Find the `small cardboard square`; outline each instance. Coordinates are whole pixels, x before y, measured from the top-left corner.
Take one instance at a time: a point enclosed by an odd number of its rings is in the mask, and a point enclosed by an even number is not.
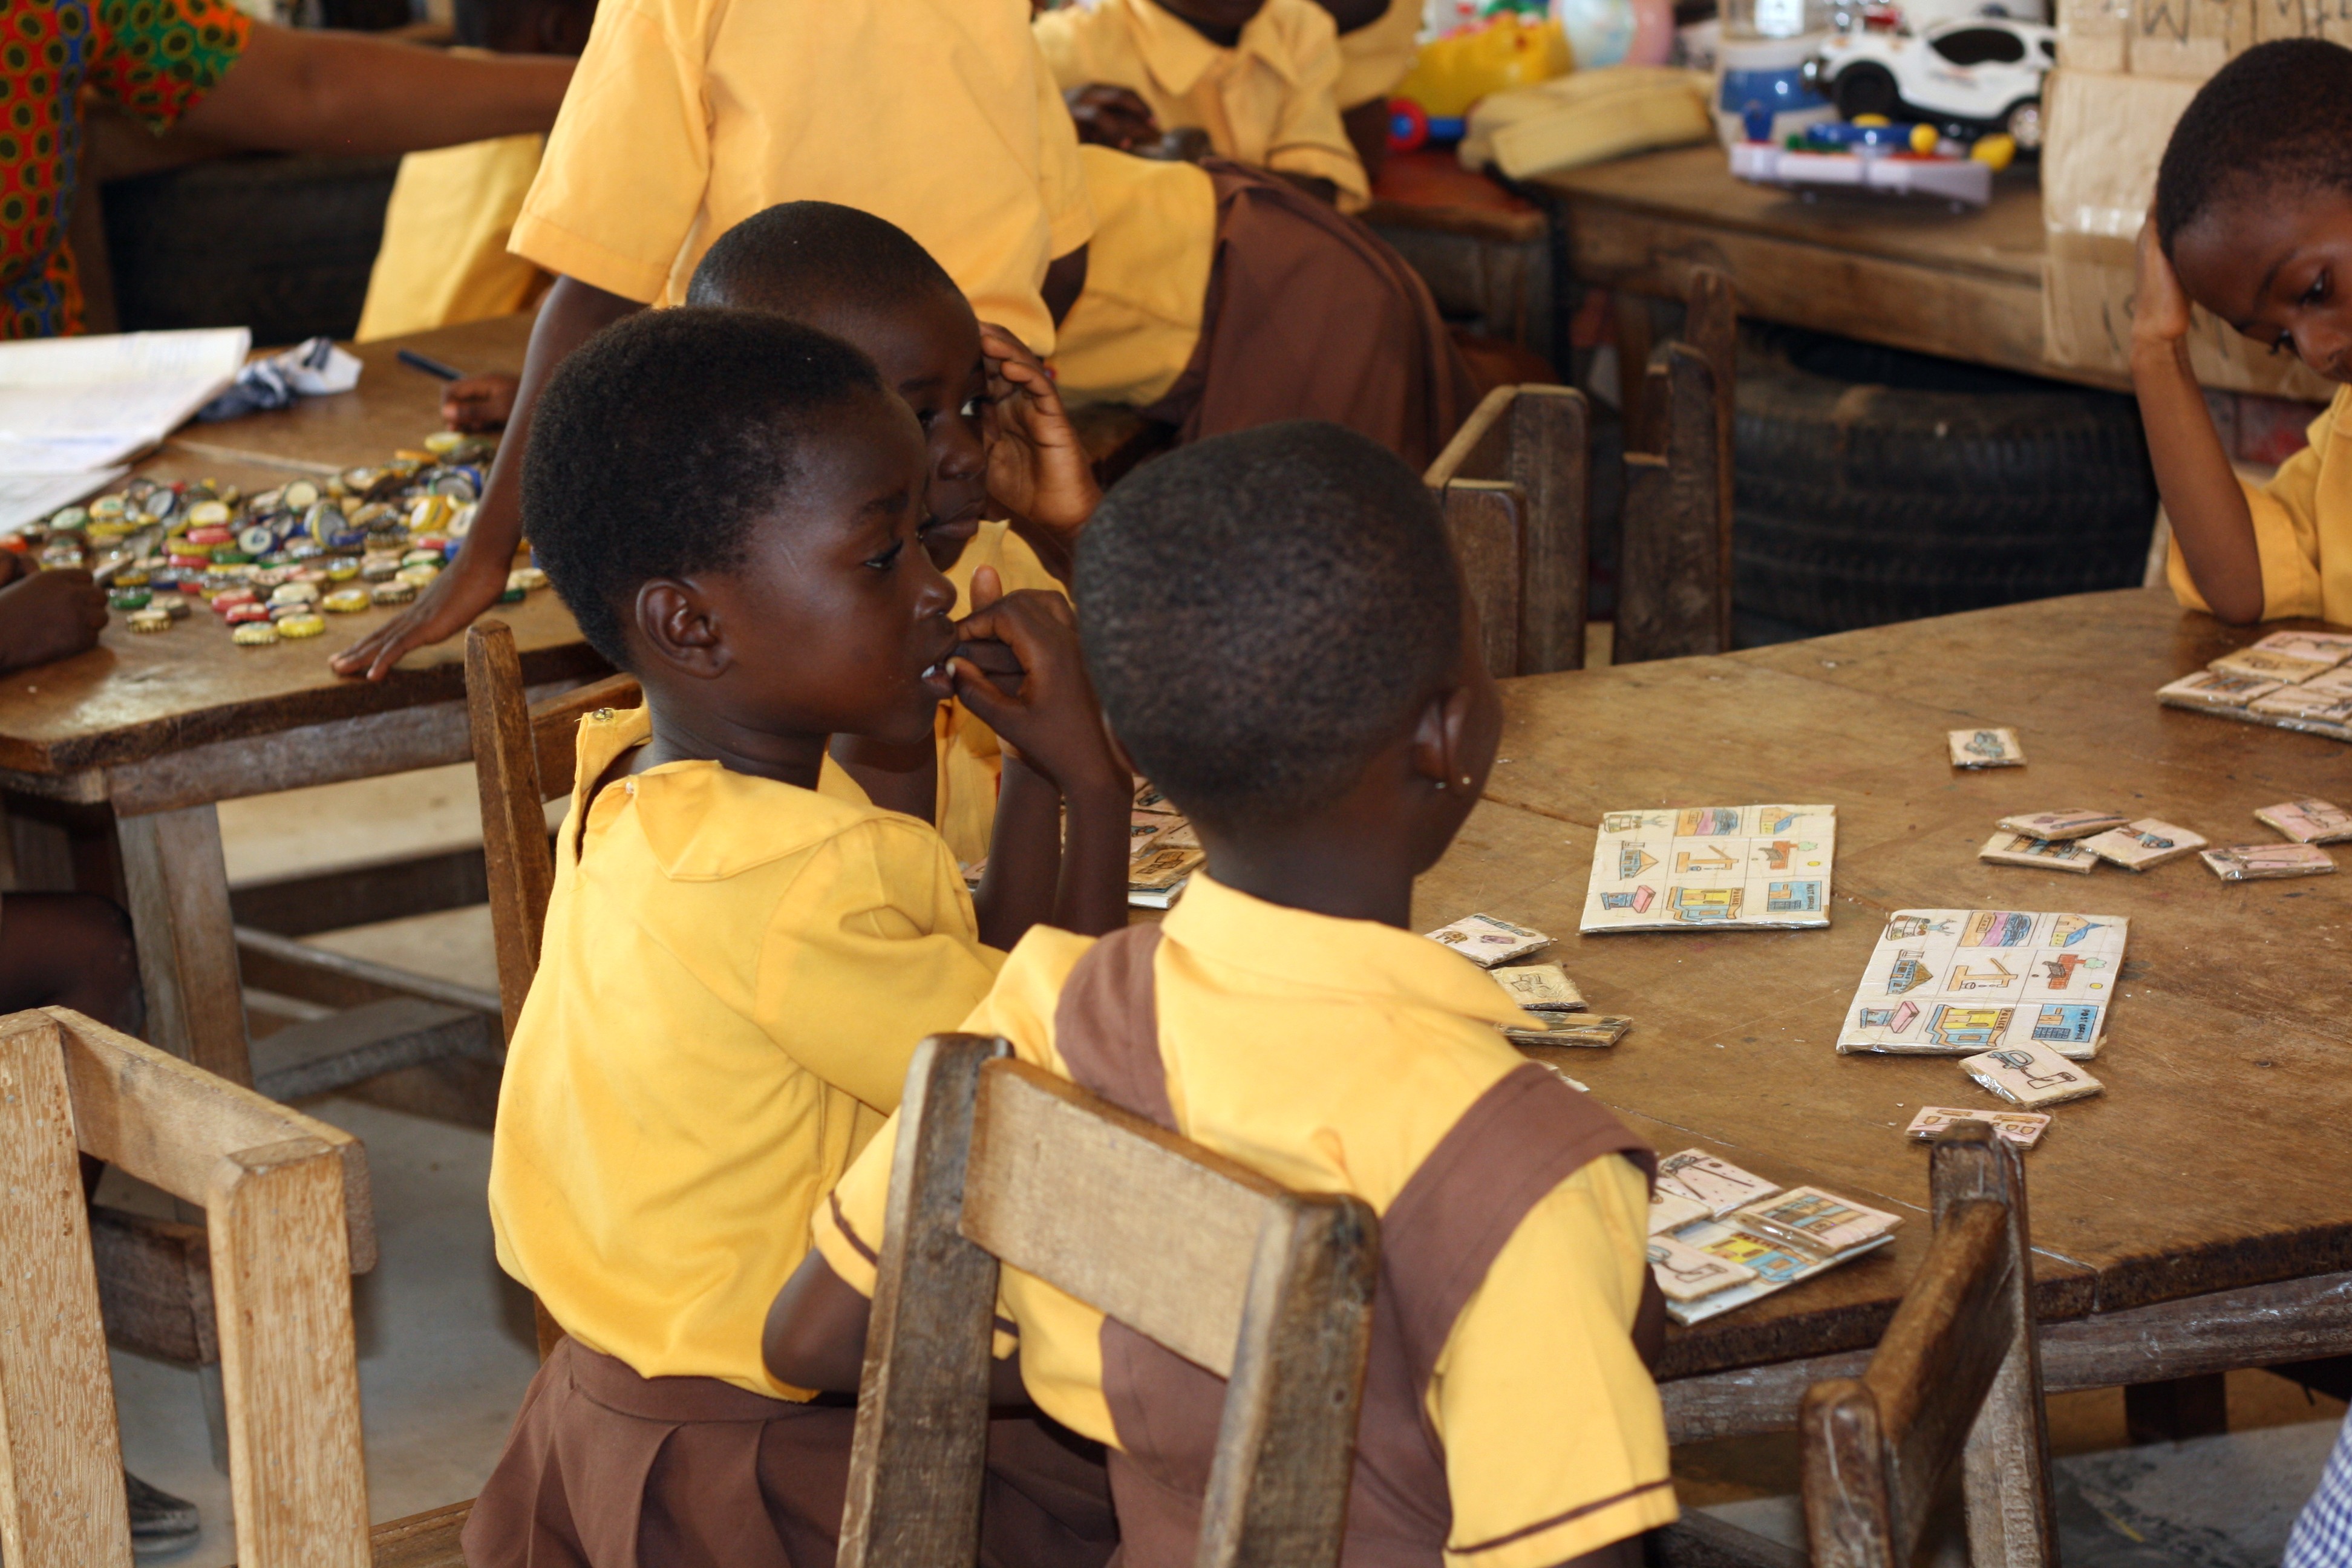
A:
[[[1694,1148],[1666,1157],[1659,1165],[1658,1187],[1680,1196],[1691,1198],[1706,1205],[1709,1215],[1719,1219],[1737,1209],[1781,1191],[1778,1184]]]
[[[1172,816],[1178,814],[1178,809],[1151,782],[1139,777],[1135,781],[1136,786],[1133,800],[1133,809],[1137,811],[1160,813]]]
[[[1483,968],[1490,969],[1550,944],[1551,937],[1488,915],[1473,913],[1426,934],[1428,938],[1456,949]]]
[[[2283,727],[2294,728],[2312,725],[2352,727],[2352,686],[2332,686],[2323,689],[2317,681],[2302,685],[2284,686],[2253,700],[2247,705],[2247,712],[2282,721]],[[2334,675],[2324,679],[2334,681]]]
[[[1979,1085],[2010,1102],[2032,1110],[2100,1094],[2105,1087],[2084,1068],[2036,1042],[2025,1041],[1960,1059],[1959,1066]]]
[[[2126,814],[2077,807],[2074,809],[2015,815],[2000,818],[1997,826],[2018,835],[2051,841],[2072,841],[2125,826],[2129,820]]]
[[[1834,805],[1654,807],[1605,811],[1601,817],[1580,929],[1586,932],[1767,929],[1827,926],[1836,830]]]
[[[2188,856],[2206,847],[2210,841],[2199,835],[2151,816],[2078,841],[2079,845],[2101,859],[2138,873]]]
[[[2088,874],[2097,863],[2097,857],[2077,842],[2048,840],[2004,830],[1994,835],[1979,851],[1979,858],[1996,864],[2053,869],[2078,874]]]
[[[1129,891],[1164,891],[1189,876],[1203,863],[1204,856],[1197,849],[1150,847],[1131,858],[1129,876]]]
[[[1944,1129],[1958,1121],[1973,1120],[1989,1123],[1997,1136],[2022,1149],[2031,1149],[2037,1143],[2053,1121],[2048,1115],[2013,1110],[1984,1110],[1943,1107],[1922,1107],[1905,1131],[1906,1138],[1931,1142]]]
[[[2328,802],[2315,799],[2303,799],[2261,808],[2254,812],[2255,818],[2296,844],[2327,844],[2352,840],[2352,814]]]
[[[2352,635],[2321,632],[2285,630],[2269,634],[2251,646],[2257,650],[2324,662],[2332,666],[2352,658]]]
[[[1693,1247],[1667,1236],[1653,1235],[1648,1241],[1648,1258],[1662,1293],[1671,1301],[1691,1301],[1757,1279],[1754,1271],[1741,1264]]]
[[[1730,1223],[1824,1256],[1835,1255],[1880,1237],[1901,1223],[1900,1215],[1875,1210],[1809,1185],[1790,1189],[1772,1198],[1747,1205],[1730,1216]]]
[[[2264,844],[2203,850],[2200,858],[2215,875],[2227,881],[2286,879],[2331,874],[2336,868],[2326,851],[2315,846],[2295,844]]]
[[[1713,1216],[1706,1205],[1695,1199],[1666,1190],[1654,1190],[1651,1195],[1647,1230],[1651,1237],[1678,1229],[1683,1226]]]
[[[2255,647],[2239,650],[2209,662],[2209,671],[2294,683],[2326,673],[2340,660],[2330,658],[2314,658]]]
[[[2025,766],[2026,758],[2014,730],[2003,726],[1947,731],[1951,765],[1966,769]]]
[[[2242,709],[2254,699],[2269,694],[2284,683],[2274,679],[2205,670],[2178,679],[2158,689],[2158,700],[2169,705],[2210,709]]]
[[[1528,1013],[1524,1023],[1502,1026],[1502,1033],[1516,1045],[1584,1047],[1604,1047],[1615,1045],[1631,1027],[1633,1020],[1623,1016],[1538,1012]]]
[[[1538,963],[1496,968],[1491,973],[1497,983],[1520,1008],[1536,1013],[1569,1013],[1584,1011],[1588,1004],[1578,988],[1559,964]]]
[[[1166,819],[1171,825],[1163,828],[1160,835],[1154,841],[1154,847],[1202,849],[1195,829],[1187,818],[1178,816]]]

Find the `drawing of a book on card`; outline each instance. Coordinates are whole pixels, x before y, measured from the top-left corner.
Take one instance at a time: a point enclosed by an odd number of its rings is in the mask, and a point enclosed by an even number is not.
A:
[[[2034,918],[2026,913],[1980,910],[1970,912],[1963,927],[1958,945],[1972,947],[2010,947],[2026,945],[2031,936]]]
[[[1890,1007],[1874,1007],[1864,1005],[1858,1010],[1857,1027],[1884,1029],[1899,1036],[1920,1016],[1920,1010],[1916,1004],[1906,1001]]]
[[[1645,913],[1655,900],[1655,889],[1644,885],[1627,891],[1604,891],[1599,894],[1602,910],[1629,910],[1637,913]]]

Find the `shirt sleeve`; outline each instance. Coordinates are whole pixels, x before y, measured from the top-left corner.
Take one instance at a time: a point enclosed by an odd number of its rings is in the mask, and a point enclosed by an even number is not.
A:
[[[709,128],[703,69],[707,48],[701,8],[687,0],[604,0],[556,121],[541,165],[516,223],[509,248],[540,266],[633,300],[657,300],[703,204],[710,170]]]
[[[1417,59],[1417,37],[1422,20],[1422,7],[1412,0],[1392,0],[1381,18],[1339,37],[1341,68],[1335,93],[1336,100],[1343,112],[1366,102],[1385,99],[1411,72]]]
[[[1431,1385],[1429,1410],[1444,1441],[1454,1518],[1445,1562],[1455,1568],[1547,1568],[1675,1519],[1662,1403],[1631,1339],[1646,1269],[1647,1183],[1640,1171],[1622,1158],[1604,1157],[1577,1171],[1528,1212],[1454,1325]]]
[[[2252,518],[2261,567],[2263,594],[2263,618],[2315,617],[2322,615],[2320,484],[2325,454],[2336,437],[2347,396],[2342,392],[2307,428],[2308,446],[2287,459],[2268,481],[2258,485],[2240,477]],[[2168,547],[2167,579],[2179,602],[2187,608],[2209,612],[2175,537]]]
[[[1319,6],[1307,5],[1308,22],[1296,30],[1293,40],[1297,54],[1293,89],[1284,95],[1267,146],[1267,167],[1278,171],[1330,181],[1338,188],[1339,210],[1351,213],[1361,210],[1369,202],[1369,178],[1345,132],[1336,97],[1341,63],[1336,29]]]
[[[1090,84],[1093,79],[1082,28],[1092,14],[1081,6],[1068,6],[1041,15],[1033,24],[1032,30],[1055,89],[1058,92]]]
[[[1059,259],[1090,241],[1097,224],[1078,153],[1077,133],[1054,70],[1033,30],[1033,46],[1036,48],[1041,195],[1049,223],[1052,258]]]
[[[160,135],[214,88],[242,54],[251,33],[252,21],[226,0],[102,0],[98,6],[87,85]]]

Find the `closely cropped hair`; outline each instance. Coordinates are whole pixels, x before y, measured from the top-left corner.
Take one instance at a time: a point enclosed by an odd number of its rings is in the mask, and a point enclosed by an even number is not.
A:
[[[626,667],[624,619],[637,587],[648,579],[731,568],[742,561],[750,523],[784,500],[802,476],[800,446],[814,418],[864,393],[884,394],[876,368],[862,353],[838,339],[774,315],[680,307],[635,314],[600,332],[563,362],[537,405],[523,475],[523,523],[538,560],[594,648],[616,665]]]
[[[738,223],[713,243],[698,266],[688,286],[688,303],[769,310],[802,319],[826,308],[865,311],[889,310],[932,290],[961,295],[953,279],[918,241],[887,220],[856,208],[821,201],[800,201],[775,205]]]
[[[1456,666],[1464,599],[1438,509],[1416,474],[1385,447],[1336,425],[1303,421],[1273,425],[1191,444],[1135,471],[1109,491],[1079,542],[1074,584],[1086,662],[1110,724],[1139,768],[1191,815],[1213,825],[1244,827],[1295,820],[1340,797]]]
[[[2158,169],[2154,215],[2158,241],[2168,256],[2178,234],[2222,201],[2279,190],[2352,192],[2352,50],[2320,39],[2300,38],[2263,43],[2232,58],[2200,89],[2174,128]]]

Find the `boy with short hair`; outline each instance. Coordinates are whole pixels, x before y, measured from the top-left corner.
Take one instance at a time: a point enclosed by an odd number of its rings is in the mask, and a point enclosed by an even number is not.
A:
[[[2309,430],[2309,444],[2261,487],[2235,475],[2188,362],[2191,302],[2277,353],[2293,353],[2331,382],[2352,383],[2352,49],[2310,37],[2261,44],[2232,59],[2200,88],[2173,131],[2159,169],[2154,208],[2141,232],[2131,357],[2133,377],[2172,538],[2167,576],[2181,603],[2235,623],[2295,616],[2352,623],[2352,390],[2341,390]]]
[[[687,308],[635,317],[590,342],[552,378],[526,466],[524,502],[540,559],[592,644],[643,683],[646,707],[584,720],[540,965],[505,1064],[488,1190],[499,1259],[567,1331],[537,1378],[465,1534],[475,1568],[559,1562],[688,1568],[829,1564],[839,1523],[852,1411],[768,1376],[758,1349],[765,1307],[806,1249],[810,1215],[895,1104],[914,1042],[961,1016],[986,990],[1008,944],[1039,918],[1097,931],[1121,924],[1129,782],[1102,738],[1064,603],[1045,595],[1013,595],[955,624],[950,588],[919,546],[928,464],[921,428],[854,347],[778,317]],[[921,822],[814,790],[831,734],[919,742],[953,694],[1017,745],[977,910],[946,845]],[[1006,1429],[991,1516],[995,1554],[1097,1568],[1111,1545],[1099,1506],[1087,1515],[1089,1467],[1034,1426]],[[959,649],[992,641],[1018,666],[1003,692]]]
[[[1292,424],[1200,443],[1141,468],[1108,495],[1080,546],[1076,584],[1087,653],[1108,722],[1130,756],[1192,820],[1209,859],[1166,921],[1094,941],[1041,929],[1024,940],[964,1029],[1009,1038],[1017,1055],[1298,1191],[1353,1193],[1381,1215],[1381,1274],[1344,1552],[1347,1562],[1517,1568],[1638,1561],[1637,1536],[1675,1517],[1661,1407],[1637,1343],[1656,1344],[1664,1315],[1645,1259],[1651,1152],[1597,1105],[1511,1048],[1496,1028],[1517,1014],[1486,973],[1409,929],[1413,877],[1437,860],[1476,801],[1501,732],[1499,706],[1434,504],[1411,470],[1360,437],[1328,426]],[[1108,1445],[1126,1563],[1172,1568],[1192,1562],[1220,1399],[1215,1379],[1033,1278],[1004,1270],[1002,1312],[1017,1326],[1020,1377],[1045,1412]],[[895,1132],[870,1144],[817,1219],[816,1244],[771,1311],[765,1353],[776,1373],[845,1391],[857,1384]]]

